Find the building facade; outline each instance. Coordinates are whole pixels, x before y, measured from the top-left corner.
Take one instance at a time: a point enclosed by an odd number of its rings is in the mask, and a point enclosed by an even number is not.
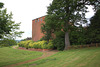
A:
[[[32,21],[32,39],[33,41],[37,41],[41,39],[44,35],[41,30],[41,23],[46,23],[44,22],[45,16],[43,16],[38,18],[37,18],[33,20]]]

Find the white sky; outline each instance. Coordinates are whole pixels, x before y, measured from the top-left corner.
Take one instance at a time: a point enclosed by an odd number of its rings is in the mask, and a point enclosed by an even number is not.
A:
[[[5,4],[4,7],[7,8],[8,13],[11,12],[13,13],[13,18],[16,23],[21,22],[20,30],[25,32],[22,36],[22,38],[16,38],[19,39],[23,39],[28,37],[32,37],[32,19],[33,19],[46,15],[47,10],[47,6],[49,6],[50,2],[51,4],[53,0],[0,0],[0,2],[3,2]],[[94,13],[90,7],[89,10],[90,12],[85,16],[88,18],[89,18],[94,15]]]
[[[20,30],[25,32],[22,36],[22,38],[16,38],[19,39],[23,39],[28,37],[32,37],[32,19],[33,19],[46,15],[47,9],[47,5],[48,7],[51,2],[52,4],[52,0],[0,0],[1,3],[2,1],[5,5],[4,4],[4,8],[8,8],[7,9],[8,14],[10,12],[14,13],[13,14],[13,18],[16,23],[21,22]]]

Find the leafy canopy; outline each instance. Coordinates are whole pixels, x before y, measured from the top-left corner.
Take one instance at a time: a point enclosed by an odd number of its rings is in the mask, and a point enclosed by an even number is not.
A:
[[[66,32],[70,31],[71,27],[78,24],[77,22],[80,22],[82,24],[86,23],[87,21],[85,17],[85,13],[88,12],[88,10],[87,12],[88,6],[86,5],[91,5],[95,7],[93,9],[97,10],[98,7],[99,9],[100,3],[99,5],[100,1],[98,0],[94,1],[96,0],[53,0],[52,4],[48,7],[48,11],[47,14],[48,14],[45,19],[45,22],[47,23],[43,24],[42,25],[42,29],[43,33],[45,33],[49,38],[52,36],[49,36],[50,34],[60,30],[63,29],[64,32]]]
[[[9,13],[7,13],[7,9],[0,9],[0,39],[3,38],[15,39],[17,37],[21,37],[21,33],[22,35],[23,31],[16,31],[19,30],[19,27],[21,23],[14,23],[16,22],[12,20],[12,13],[7,14]],[[0,7],[3,7],[3,3],[0,3]]]
[[[79,21],[81,25],[82,24],[83,24],[87,22],[87,19],[85,17],[86,12],[88,12],[88,6],[93,6],[93,8],[96,12],[99,8],[100,10],[100,0],[53,0],[52,4],[48,7],[48,11],[47,14],[48,14],[45,19],[45,24],[42,24],[42,31],[45,35],[46,33],[46,36],[47,40],[51,39],[52,32],[53,33],[63,30],[62,31],[65,33],[65,47],[67,47],[66,45],[70,45],[69,37],[68,33],[70,33],[70,32],[73,28],[74,26],[78,24]]]
[[[2,8],[4,4],[1,2],[0,3],[0,8]]]
[[[82,24],[86,23],[87,21],[85,17],[85,13],[88,12],[88,10],[87,12],[88,6],[86,5],[91,5],[95,7],[92,9],[98,10],[96,9],[100,7],[100,0],[95,0],[97,1],[93,0],[53,0],[52,4],[48,7],[48,13],[47,11],[48,16],[47,14],[45,21],[46,23],[42,26],[42,30],[46,35],[46,31],[52,33],[55,31],[57,31],[63,29],[64,32],[68,31],[66,32],[68,32],[73,25],[77,25],[78,23],[76,22],[80,22]]]
[[[100,8],[90,20],[91,23],[90,24],[88,28],[87,29],[87,35],[89,42],[94,43],[99,43],[100,41]]]

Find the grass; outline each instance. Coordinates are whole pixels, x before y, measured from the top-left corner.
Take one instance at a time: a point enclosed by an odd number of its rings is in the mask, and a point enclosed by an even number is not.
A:
[[[55,54],[49,57],[39,60],[38,61],[32,62],[25,64],[17,66],[15,67],[100,67],[100,47],[98,48],[92,47],[94,48],[90,48],[78,49],[74,49],[66,51],[62,51]]]
[[[22,50],[14,49],[10,47],[4,47],[0,48],[0,67],[6,66],[7,65],[14,64],[20,62],[22,62],[28,60],[34,59],[38,57],[42,56],[43,53],[42,52],[30,51]]]

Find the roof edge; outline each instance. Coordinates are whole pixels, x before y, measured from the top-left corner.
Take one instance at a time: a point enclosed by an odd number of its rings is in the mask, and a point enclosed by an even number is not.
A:
[[[32,21],[37,19],[47,16],[45,15],[43,16],[42,16],[32,20]]]

